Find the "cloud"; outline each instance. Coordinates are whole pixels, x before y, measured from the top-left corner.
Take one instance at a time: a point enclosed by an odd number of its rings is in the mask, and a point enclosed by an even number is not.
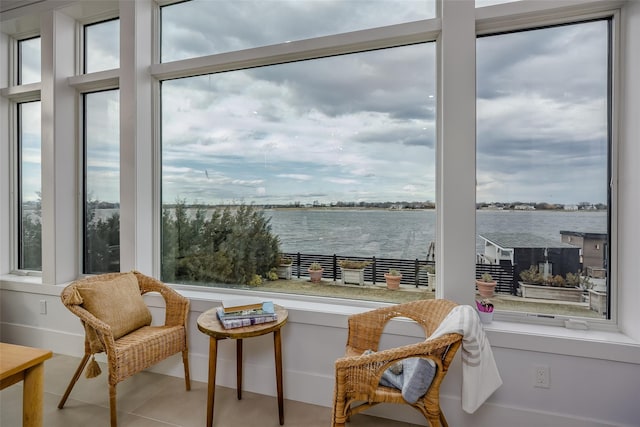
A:
[[[287,179],[291,179],[301,181],[308,181],[314,178],[313,177],[312,175],[302,174],[278,174],[277,177]]]
[[[420,0],[403,0],[401,8],[396,0],[383,0],[348,2],[335,0],[317,1],[300,1],[296,0],[224,2],[203,0],[173,4],[161,8],[163,41],[162,46],[162,58],[164,62],[285,42],[425,19],[435,15],[435,2]]]
[[[363,200],[397,201],[409,193],[422,200],[435,200],[436,78],[435,42],[161,82],[163,200],[173,201],[177,197],[211,202],[259,199],[263,202]],[[477,42],[477,201],[537,200],[564,203],[581,201],[606,202],[607,163],[607,21],[592,22],[482,37]],[[195,1],[162,7],[163,61],[168,61],[426,18],[431,10],[419,1],[403,2],[403,8],[392,2],[299,2],[233,2]],[[109,118],[90,125],[95,157],[91,164],[106,169],[117,164],[108,149],[118,132],[110,118],[117,112],[113,102],[95,108],[97,116]],[[95,53],[104,56],[113,48],[114,38],[107,34],[95,40]],[[260,16],[260,25],[246,25]]]
[[[381,201],[398,198],[400,187],[395,182],[399,175],[404,182],[415,176],[422,176],[425,166],[433,172],[435,127],[433,115],[429,110],[435,99],[430,96],[434,75],[414,66],[414,57],[429,62],[432,48],[421,45],[281,65],[163,82],[163,164],[185,166],[243,180],[261,180],[261,198],[304,197],[303,202],[310,202],[309,197],[330,197],[334,200],[352,200],[355,193],[344,186],[359,186],[358,197],[365,193]],[[178,183],[183,181],[166,178],[163,189],[170,201],[175,193],[196,192],[193,188],[182,188]],[[402,69],[412,69],[402,84],[387,75]],[[257,196],[233,185],[238,196],[250,198]],[[386,166],[391,158],[401,165],[393,170]],[[210,199],[215,200],[218,191],[210,191]],[[433,199],[433,193],[417,196]]]
[[[607,203],[607,47],[607,21],[596,21],[587,23],[478,38],[477,163],[477,201],[502,201],[529,200],[562,203],[575,203],[586,200]]]
[[[84,72],[94,72],[112,69],[119,67],[120,37],[120,20],[116,19],[85,26],[85,37],[84,41],[86,58],[85,59],[87,70]]]

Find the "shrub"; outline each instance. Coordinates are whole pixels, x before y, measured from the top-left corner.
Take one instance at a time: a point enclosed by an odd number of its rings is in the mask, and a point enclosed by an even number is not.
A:
[[[481,279],[483,282],[490,283],[494,281],[492,275],[489,273],[483,273],[481,277]]]
[[[166,207],[163,212],[162,281],[175,281],[216,282],[254,285],[258,283],[256,276],[262,281],[261,276],[267,277],[271,269],[278,265],[279,243],[278,237],[272,234],[270,224],[263,212],[249,205],[242,205],[233,208],[229,207],[211,209],[210,219],[206,217],[208,210],[202,207],[189,208],[184,200],[177,200],[172,212]]]
[[[567,286],[576,287],[580,286],[581,282],[581,278],[579,272],[574,274],[575,273],[568,272],[570,273],[567,273],[565,278],[566,284]]]
[[[362,269],[371,264],[371,262],[369,261],[344,260],[343,260],[339,260],[338,263],[340,267],[348,269]]]
[[[531,284],[544,284],[544,278],[542,273],[541,273],[536,265],[530,265],[529,269],[521,271],[520,276],[523,282]]]
[[[556,275],[554,276],[549,276],[547,279],[548,284],[553,287],[564,287],[565,283],[565,279],[560,275]]]
[[[318,262],[314,262],[310,264],[309,269],[309,270],[314,271],[318,271],[323,269],[321,264]]]
[[[290,257],[287,257],[281,254],[278,257],[278,265],[282,265],[283,266],[288,265],[292,265],[293,261]]]

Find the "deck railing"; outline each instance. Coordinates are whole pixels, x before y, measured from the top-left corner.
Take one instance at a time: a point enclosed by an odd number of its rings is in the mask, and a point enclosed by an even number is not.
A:
[[[380,283],[385,283],[384,275],[391,269],[397,269],[402,275],[401,283],[414,285],[417,287],[421,285],[426,286],[428,281],[427,274],[424,267],[428,265],[434,265],[434,261],[419,260],[382,258],[374,257],[355,257],[351,256],[311,254],[293,253],[284,253],[284,256],[291,258],[293,261],[293,269],[292,274],[298,278],[308,275],[308,268],[311,263],[316,262],[320,263],[324,269],[322,277],[336,281],[341,279],[341,274],[339,266],[339,260],[364,261],[371,263],[364,268],[364,280],[373,284]]]
[[[401,284],[419,286],[427,286],[428,279],[425,267],[429,265],[434,266],[434,261],[415,259],[401,259],[370,257],[355,257],[351,256],[293,253],[284,253],[283,255],[293,260],[292,274],[296,277],[308,276],[308,268],[311,263],[316,262],[320,263],[324,269],[322,277],[335,281],[341,280],[341,272],[339,266],[339,260],[366,261],[370,263],[364,270],[364,280],[372,284],[385,283],[384,274],[388,273],[389,269],[397,269],[402,275]],[[513,267],[500,265],[476,264],[476,277],[480,278],[483,273],[489,272],[498,283],[495,291],[499,293],[513,293],[515,289],[514,284]]]
[[[489,273],[497,283],[495,290],[496,293],[511,294],[515,295],[517,287],[517,281],[514,276],[515,266],[511,265],[489,264],[476,264],[476,279],[480,279],[483,273]]]

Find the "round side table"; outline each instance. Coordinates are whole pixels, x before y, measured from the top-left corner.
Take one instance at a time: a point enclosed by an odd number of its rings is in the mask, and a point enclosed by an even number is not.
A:
[[[281,337],[280,330],[286,323],[288,319],[288,311],[280,306],[275,305],[277,321],[255,325],[230,329],[225,329],[217,317],[216,312],[216,307],[208,310],[200,315],[197,320],[198,329],[210,337],[209,354],[208,394],[207,411],[207,427],[213,427],[213,416],[215,392],[215,383],[217,359],[217,344],[219,340],[228,339],[236,339],[237,399],[241,400],[242,380],[242,345],[243,339],[264,335],[273,332],[274,342],[275,361],[279,418],[280,425],[284,424],[283,390],[282,367]]]

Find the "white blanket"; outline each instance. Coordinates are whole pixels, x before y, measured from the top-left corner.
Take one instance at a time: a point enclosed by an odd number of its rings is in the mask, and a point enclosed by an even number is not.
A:
[[[462,346],[462,362],[463,366],[462,377],[462,407],[465,412],[472,413],[476,411],[496,389],[503,384],[497,368],[490,345],[487,339],[475,308],[468,305],[458,305],[450,312],[430,338],[435,338],[448,333],[457,333],[463,335]]]

